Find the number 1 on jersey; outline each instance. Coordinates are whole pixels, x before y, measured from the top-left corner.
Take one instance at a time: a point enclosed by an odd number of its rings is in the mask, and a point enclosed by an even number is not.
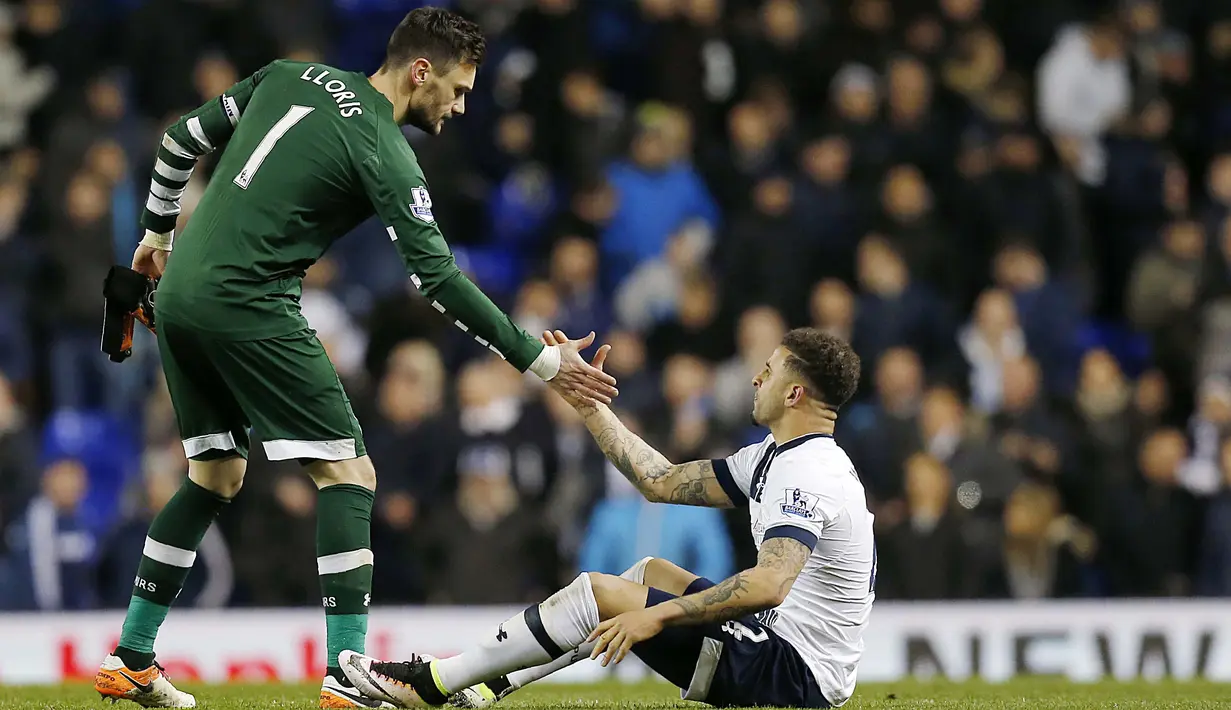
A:
[[[315,108],[297,105],[292,105],[288,111],[266,134],[255,149],[233,182],[242,189],[247,189],[254,176],[279,140],[295,125],[314,110]]]

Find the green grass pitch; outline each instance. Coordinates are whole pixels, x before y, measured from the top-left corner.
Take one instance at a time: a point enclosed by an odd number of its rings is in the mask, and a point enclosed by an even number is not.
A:
[[[1005,684],[930,682],[905,682],[889,684],[861,684],[853,698],[843,707],[859,710],[967,709],[990,710],[1045,710],[1101,708],[1157,708],[1178,709],[1231,708],[1231,686],[1199,682],[1120,683],[1074,684],[1058,679],[1024,679]],[[507,710],[535,710],[541,708],[563,708],[581,710],[662,710],[704,707],[678,700],[678,691],[662,682],[637,685],[612,684],[580,686],[541,685],[514,695],[498,706]],[[184,688],[196,694],[202,710],[245,710],[261,708],[288,710],[308,710],[316,707],[317,686],[274,685],[188,687]],[[52,687],[0,687],[0,710],[24,710],[137,709],[132,703],[106,704],[86,685]]]

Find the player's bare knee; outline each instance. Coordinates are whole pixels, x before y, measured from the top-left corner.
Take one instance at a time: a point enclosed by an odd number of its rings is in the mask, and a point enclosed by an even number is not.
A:
[[[586,575],[589,579],[592,592],[600,611],[600,617],[605,619],[610,617],[606,612],[611,603],[613,580],[619,579],[605,573],[589,572]]]
[[[203,488],[226,498],[234,498],[242,487],[246,470],[246,460],[240,456],[234,456],[216,460],[206,461],[189,460],[189,479]]]
[[[600,618],[605,620],[626,612],[644,607],[646,599],[646,588],[615,575],[593,572],[585,573],[589,578],[592,591],[599,610]]]
[[[605,573],[593,572],[586,572],[585,575],[589,577],[591,587],[596,597],[600,596],[611,584],[610,580],[617,579],[613,576]]]
[[[319,489],[334,485],[347,484],[360,486],[374,491],[376,487],[376,473],[369,457],[363,456],[358,458],[339,461],[313,461],[306,466],[306,471]]]
[[[646,565],[644,576],[644,584],[649,587],[653,587],[677,596],[684,595],[688,587],[698,576],[679,566],[667,560],[659,558],[651,558]]]

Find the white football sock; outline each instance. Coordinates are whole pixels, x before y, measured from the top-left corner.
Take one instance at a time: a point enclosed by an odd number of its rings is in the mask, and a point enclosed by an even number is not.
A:
[[[437,684],[446,695],[517,670],[543,665],[559,658],[572,656],[566,652],[581,645],[599,624],[599,612],[589,575],[583,573],[568,585],[537,606],[533,606],[503,623],[477,647],[456,656],[433,662]]]
[[[571,651],[549,663],[509,673],[507,679],[514,689],[519,689],[529,684],[580,661],[588,659],[597,642],[586,642]]]
[[[574,663],[588,659],[595,645],[595,642],[586,642],[572,651],[548,663],[522,670],[512,672],[506,676],[514,691],[543,678]],[[655,558],[646,556],[620,575],[624,579],[639,584],[644,584],[645,573],[648,563]]]

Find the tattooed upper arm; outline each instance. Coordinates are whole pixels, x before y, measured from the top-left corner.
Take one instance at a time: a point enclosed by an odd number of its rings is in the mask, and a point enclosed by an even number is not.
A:
[[[774,578],[777,588],[777,597],[780,601],[784,599],[809,558],[811,551],[806,545],[790,537],[775,537],[764,541],[758,553],[757,568],[769,574]]]
[[[659,500],[663,502],[684,505],[725,508],[733,507],[733,503],[723,489],[717,478],[712,461],[708,460],[698,460],[682,464],[671,466],[658,481]]]

